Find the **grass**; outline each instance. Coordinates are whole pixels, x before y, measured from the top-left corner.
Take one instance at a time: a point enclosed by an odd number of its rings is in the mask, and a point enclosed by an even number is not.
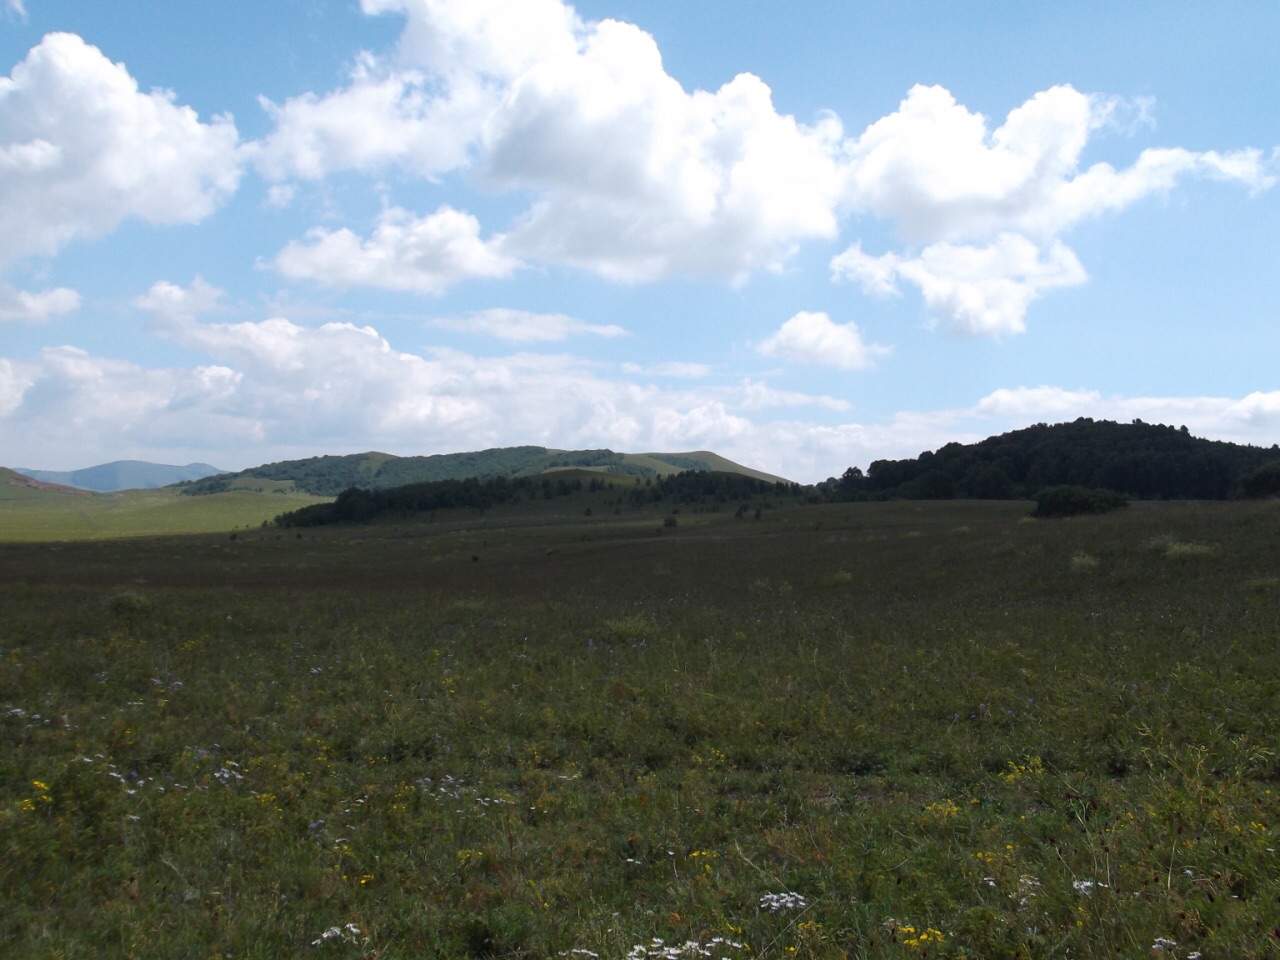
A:
[[[202,497],[183,497],[173,488],[122,491],[118,493],[62,493],[24,489],[0,489],[0,542],[38,542],[219,532],[255,528],[280,513],[325,500],[301,494],[273,494],[254,491],[238,491]]]
[[[344,530],[0,546],[0,942],[9,956],[654,957],[1266,957],[1279,953],[1277,828],[1280,595],[1276,504],[1140,504],[1112,515],[1022,524],[1027,504],[855,504],[775,510],[759,521],[684,509],[677,529],[661,529],[661,516],[543,520],[475,516]],[[1172,563],[1161,543],[1215,544],[1210,562]]]

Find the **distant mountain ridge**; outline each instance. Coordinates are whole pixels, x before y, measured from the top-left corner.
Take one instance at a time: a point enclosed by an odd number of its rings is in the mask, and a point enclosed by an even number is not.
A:
[[[732,473],[770,482],[787,480],[739,464],[708,451],[669,453],[625,454],[606,449],[596,450],[564,451],[537,446],[520,446],[461,453],[403,457],[376,452],[338,456],[324,456],[267,464],[233,473],[207,477],[182,484],[181,492],[190,495],[212,494],[237,489],[306,493],[332,497],[353,486],[372,491],[430,481],[532,476],[562,469],[585,469],[637,477],[662,477],[688,470],[699,470]]]
[[[53,471],[14,467],[15,472],[43,482],[97,492],[113,492],[129,489],[153,489],[224,473],[220,468],[204,463],[193,463],[182,466],[161,464],[132,460],[122,460],[71,471]]]

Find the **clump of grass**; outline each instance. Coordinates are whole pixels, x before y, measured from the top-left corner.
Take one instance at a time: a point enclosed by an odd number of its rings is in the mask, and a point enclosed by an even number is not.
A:
[[[764,596],[775,595],[783,597],[791,595],[792,585],[788,580],[784,579],[775,580],[769,577],[759,577],[750,582],[748,589],[751,593]]]
[[[642,615],[633,615],[618,619],[613,619],[605,621],[602,632],[607,636],[617,640],[639,640],[651,637],[656,633],[656,626],[653,621]]]
[[[832,588],[851,585],[854,581],[853,575],[847,571],[841,570],[828,573],[821,578],[820,582],[823,587]]]
[[[134,618],[151,614],[155,609],[155,603],[152,598],[136,590],[123,590],[110,596],[107,601],[107,608],[116,616],[124,618]]]
[[[1100,561],[1096,556],[1083,551],[1077,551],[1071,558],[1070,563],[1071,571],[1079,573],[1085,573],[1094,571],[1099,567]]]
[[[1150,539],[1149,546],[1154,550],[1163,553],[1165,557],[1172,559],[1191,559],[1212,557],[1221,554],[1221,547],[1215,544],[1185,541],[1180,540],[1170,535],[1163,535]]]

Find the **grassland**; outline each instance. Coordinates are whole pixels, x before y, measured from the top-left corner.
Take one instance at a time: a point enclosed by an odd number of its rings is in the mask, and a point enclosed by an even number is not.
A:
[[[143,489],[106,493],[44,489],[7,484],[0,476],[0,542],[70,540],[223,532],[259,526],[282,512],[321,502],[325,499],[291,492],[281,493],[261,489],[271,481],[259,481],[255,488],[197,498],[180,496],[175,488]]]
[[[1025,502],[774,506],[756,520],[686,508],[675,518],[556,500],[531,513],[444,515],[417,524],[0,546],[0,954],[25,957],[887,957],[1274,957],[1280,954],[1279,706],[1280,702],[1280,503],[1138,504],[1114,515],[1030,522]]]

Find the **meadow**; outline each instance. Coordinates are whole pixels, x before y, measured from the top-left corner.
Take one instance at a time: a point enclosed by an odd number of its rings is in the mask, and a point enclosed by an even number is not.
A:
[[[49,491],[5,483],[4,471],[0,471],[0,542],[37,542],[222,532],[240,528],[255,528],[282,512],[321,502],[326,499],[289,491],[269,495],[257,489],[241,489],[213,496],[183,497],[175,487],[129,490],[107,493]]]
[[[1028,502],[776,504],[758,514],[693,508],[614,512],[599,500],[354,527],[0,545],[0,954],[18,957],[649,958],[1280,957],[1280,650],[1280,502],[1144,503],[1104,516],[1033,522]]]

